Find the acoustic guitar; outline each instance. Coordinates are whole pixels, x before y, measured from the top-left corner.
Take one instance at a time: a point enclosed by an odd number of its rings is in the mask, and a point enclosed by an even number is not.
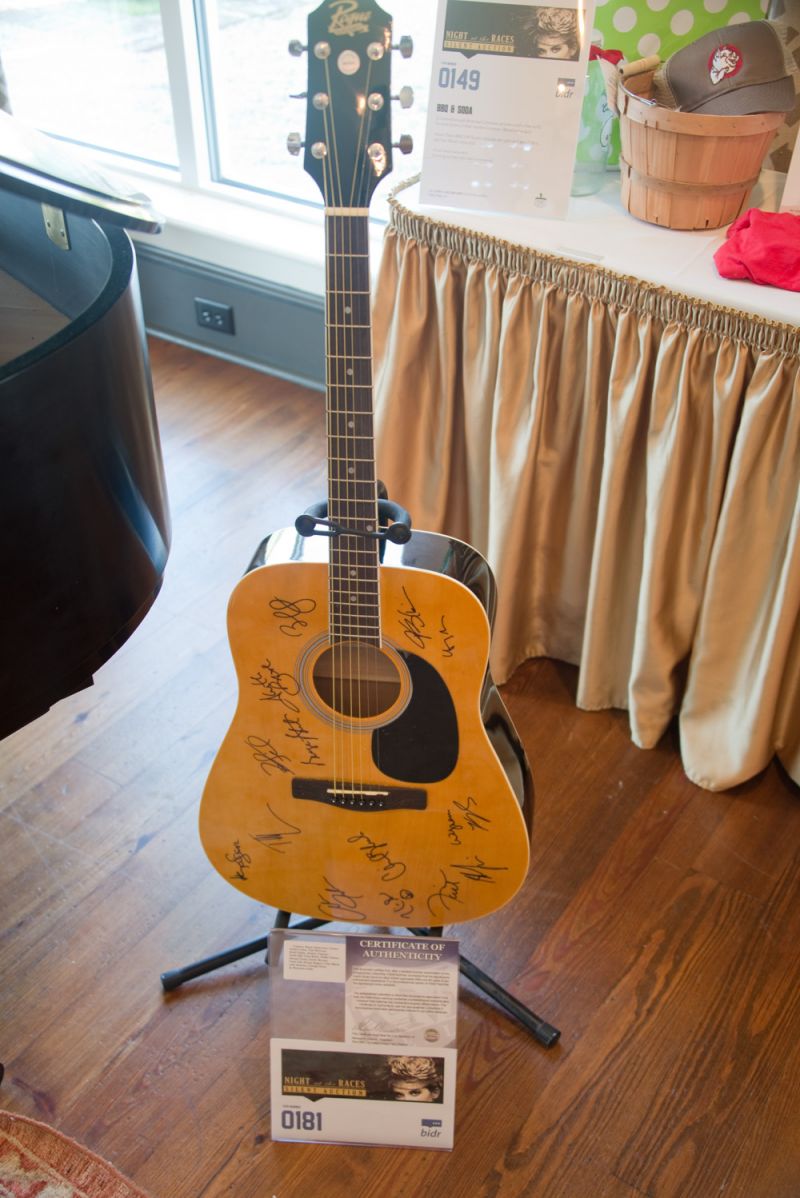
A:
[[[392,169],[390,59],[393,47],[408,55],[410,38],[392,47],[391,18],[373,3],[363,9],[356,0],[326,0],[308,18],[308,45],[289,48],[309,55],[306,136],[290,135],[289,150],[305,148],[304,167],[319,186],[325,201],[328,503],[264,540],[230,599],[227,627],[239,685],[238,706],[207,780],[200,811],[200,837],[212,865],[237,889],[279,909],[322,919],[405,927],[437,926],[479,918],[506,903],[522,884],[528,867],[532,786],[527,759],[487,668],[496,589],[487,563],[472,547],[444,535],[414,530],[378,497],[373,440],[368,212],[373,191]]]

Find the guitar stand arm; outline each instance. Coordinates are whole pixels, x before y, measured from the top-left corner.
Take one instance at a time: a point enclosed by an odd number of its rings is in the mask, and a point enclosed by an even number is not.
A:
[[[460,972],[525,1027],[539,1043],[548,1048],[556,1044],[561,1032],[518,1001],[493,979],[467,959],[460,955],[459,962]],[[229,964],[260,952],[265,952],[265,963],[268,964],[269,937],[265,936],[193,963],[161,974],[162,989],[167,992],[174,990],[186,982]],[[291,912],[278,911],[274,925],[275,929],[284,928],[292,930],[312,930],[328,924],[327,920],[310,918],[290,926]],[[409,929],[413,934],[419,936],[441,936],[442,928],[430,929]]]
[[[338,524],[327,518],[327,503],[323,501],[310,507],[295,520],[295,528],[299,535],[306,537],[317,535],[332,537],[343,535],[360,536],[367,539],[388,540],[398,544],[407,543],[411,537],[411,519],[408,513],[397,504],[385,498],[379,498],[378,503],[379,528],[371,531],[349,528]]]

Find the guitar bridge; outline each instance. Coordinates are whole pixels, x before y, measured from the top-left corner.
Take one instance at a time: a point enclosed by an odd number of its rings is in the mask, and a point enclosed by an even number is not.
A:
[[[322,802],[343,809],[363,813],[396,810],[424,810],[427,806],[427,793],[424,789],[374,786],[357,786],[325,780],[294,778],[292,782],[292,797]]]

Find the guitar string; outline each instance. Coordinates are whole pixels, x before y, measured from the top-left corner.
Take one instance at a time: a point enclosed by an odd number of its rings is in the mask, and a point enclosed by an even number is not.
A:
[[[356,297],[354,283],[353,231],[357,217],[352,213],[339,218],[342,225],[341,248],[343,255],[339,260],[346,276],[344,289],[350,300],[350,321],[345,323],[344,352],[341,366],[345,408],[347,415],[343,467],[347,476],[352,472],[353,483],[349,490],[349,506],[358,519],[351,521],[362,533],[367,530],[360,526],[365,523],[359,492],[357,463],[355,459],[356,439],[363,418],[357,402],[355,350],[355,307],[363,302],[363,296]],[[366,540],[356,537],[352,543],[353,555],[349,560],[348,570],[352,588],[348,610],[350,618],[350,645],[355,647],[355,659],[351,667],[351,710],[360,718],[364,708],[364,643],[362,639],[363,600]],[[367,102],[371,61],[368,65],[355,150],[355,167],[351,181],[349,204],[351,208],[363,203],[362,189],[364,177],[362,155],[365,143],[365,114],[370,112]],[[357,736],[358,756],[358,784],[363,788],[366,780],[364,756],[365,736]],[[348,368],[354,372],[347,376]]]
[[[333,732],[332,740],[333,754],[332,783],[334,790],[338,787],[344,773],[339,760],[341,733],[338,728],[339,720],[336,689],[336,655],[334,569],[333,565],[334,548],[332,539],[327,542],[328,548],[328,614],[332,696],[331,700]],[[326,253],[326,414],[328,454],[328,519],[334,519],[333,506],[333,466],[330,453],[334,429],[332,362],[330,350],[332,306],[335,302],[331,277],[331,258]],[[331,155],[325,155],[322,160],[323,172],[323,194],[326,208],[332,204],[333,184]],[[329,118],[328,108],[323,108],[323,127],[327,144],[335,151],[335,131]],[[330,76],[328,60],[324,60],[327,95],[331,95]],[[326,246],[328,237],[327,218],[326,219]]]
[[[372,112],[368,102],[370,91],[373,62],[368,60],[363,99],[363,110],[356,150],[356,169],[350,194],[356,198],[359,208],[366,208],[369,177],[368,150]],[[357,387],[358,369],[355,354],[356,333],[354,327],[355,321],[351,321],[349,336],[353,385],[351,393],[351,405],[353,409],[353,438],[349,446],[354,479],[358,479],[357,432],[365,427],[364,409],[371,406],[371,370],[365,372],[370,376],[370,389],[367,393],[368,405],[362,402],[357,416],[358,398],[362,393]],[[360,630],[363,610],[368,611],[368,605],[374,593],[372,551],[369,559],[357,576],[358,624]],[[355,298],[353,274],[356,261],[353,251],[353,232],[355,228],[362,238],[367,232],[365,226],[368,219],[360,215],[346,217],[349,239],[347,263],[350,277],[350,294]],[[359,710],[365,705],[370,709],[369,676],[365,677],[363,658],[367,651],[358,640],[358,655],[357,677]],[[360,779],[362,788],[366,782],[365,756],[367,735],[359,737],[360,761]],[[368,272],[365,280],[363,269],[358,270],[358,281],[362,288],[369,285]],[[369,334],[369,329],[359,331],[358,338],[362,343]],[[362,295],[358,302],[363,305],[368,302],[368,297]],[[377,541],[364,541],[372,550]],[[353,494],[358,495],[360,485],[356,481]],[[370,661],[375,647],[369,646]],[[365,586],[365,577],[370,579],[370,585]],[[377,531],[377,524],[373,522],[373,531]]]
[[[360,334],[365,362],[365,376],[368,380],[366,399],[368,437],[367,450],[370,466],[369,477],[371,516],[374,531],[379,532],[379,522],[374,434],[374,409],[371,304],[371,284],[369,266],[369,186],[372,164],[367,151],[371,137],[371,126],[374,113],[367,103],[367,117],[364,146],[361,161],[364,174],[364,193],[362,198],[365,215],[359,218],[359,228],[363,243],[360,247],[364,257],[359,259],[361,279],[365,292],[363,302],[367,312],[364,329]],[[380,675],[383,645],[381,610],[381,595],[380,542],[373,539],[368,570],[370,582],[368,589],[368,602],[373,605],[373,632],[375,640],[375,661],[377,668],[366,689],[372,689],[370,709],[377,714],[382,711]],[[371,62],[368,70],[366,96],[370,95]],[[388,133],[388,120],[385,127]],[[379,759],[374,763],[379,766]]]
[[[341,782],[343,790],[346,779],[345,767],[348,749],[350,753],[350,775],[353,776],[353,736],[348,739],[346,730],[345,695],[347,671],[345,667],[346,646],[341,573],[350,553],[349,537],[345,542],[345,553],[340,540],[336,537],[329,542],[329,603],[331,634],[331,681],[334,712],[334,757],[340,761],[341,777],[334,780],[334,786]],[[341,416],[340,391],[337,360],[330,357],[332,330],[328,324],[330,429],[328,470],[329,480],[329,518],[341,524],[343,515],[341,484],[331,450],[333,446],[339,447]],[[344,198],[341,180],[339,151],[334,108],[329,105],[325,110],[326,119],[329,113],[330,175],[326,207],[343,206]],[[333,255],[337,216],[326,214],[327,282],[330,301],[327,308],[345,307],[337,285],[343,281],[337,277],[338,259]],[[332,96],[329,59],[325,59],[325,67],[328,97]],[[336,174],[335,185],[333,175],[334,166]],[[352,701],[352,693],[347,697]]]
[[[361,581],[351,534],[339,534],[345,537],[344,552],[340,541],[331,543],[329,555],[329,600],[334,623],[331,657],[332,684],[335,710],[343,712],[339,727],[339,758],[341,762],[342,783],[346,782],[344,767],[349,754],[349,778],[353,784],[364,775],[362,759],[356,769],[356,752],[363,754],[363,737],[347,736],[345,710],[352,721],[360,693],[361,653],[360,641],[354,636],[352,605],[348,602],[353,591],[345,595],[342,573]],[[347,431],[342,432],[342,421],[348,428],[351,411],[355,432],[354,390],[350,396],[349,406],[345,372],[347,359],[346,351],[342,363],[336,357],[329,373],[332,377],[329,386],[332,434],[328,445],[336,448],[336,462],[329,460],[330,502],[336,497],[335,522],[351,521],[350,502],[341,474],[343,464],[346,469],[353,446]],[[329,290],[334,293],[329,308],[344,308],[348,298],[352,325],[353,294],[351,273],[349,283],[345,277],[348,264],[352,268],[352,258],[340,258],[338,251],[344,250],[342,231],[351,228],[346,218],[334,214],[326,217],[326,236],[331,252],[327,256]],[[330,110],[331,176],[327,199],[330,206],[344,206],[344,197],[340,170],[341,166],[334,110]],[[344,332],[344,350],[354,331],[338,317],[348,314],[336,311],[336,338],[340,339],[340,325]],[[331,93],[329,62],[325,63],[329,97]],[[351,201],[358,167],[351,178]],[[356,667],[354,680],[353,643],[356,647]],[[336,171],[336,187],[332,177],[334,164]],[[332,333],[328,328],[328,344],[330,348]]]
[[[355,254],[360,246],[353,238],[354,229],[368,238],[368,231],[354,214],[333,214],[327,217],[329,294],[328,315],[329,443],[335,450],[336,463],[329,461],[330,501],[336,488],[336,522],[345,517],[352,524],[350,507],[354,508],[361,523],[366,525],[359,489],[359,467],[358,442],[368,438],[375,474],[371,421],[371,362],[363,369],[370,382],[363,384],[356,359],[356,308],[366,304],[364,295],[355,296],[354,281],[363,282],[364,271],[354,280]],[[332,648],[331,667],[335,711],[345,705],[345,674],[349,685],[348,711],[358,719],[365,709],[378,710],[379,681],[363,666],[367,648],[361,625],[372,618],[377,624],[377,651],[381,648],[379,578],[376,554],[365,553],[360,545],[353,547],[353,538],[346,534],[346,555],[330,545],[329,607],[338,616],[338,632],[331,630],[342,642],[342,678],[337,682],[338,656],[335,644]],[[355,156],[356,167],[351,179],[350,208],[367,206],[369,160],[366,151],[373,110],[367,104],[373,63],[369,61]],[[335,120],[323,111],[324,125],[332,152],[322,160],[327,206],[336,198],[333,174],[335,164],[339,207],[343,200]],[[366,784],[364,757],[366,737],[350,737],[351,780]],[[363,348],[371,350],[369,318],[358,331]],[[358,404],[358,388],[369,390],[370,405]],[[377,491],[370,501],[374,510],[372,530],[377,530]],[[334,786],[337,774],[336,721],[334,717]],[[330,359],[332,343],[344,352]],[[326,80],[330,97],[330,68],[325,60]],[[368,610],[371,598],[378,599],[374,614]],[[349,306],[349,321],[340,319],[348,314],[337,310]],[[358,770],[354,756],[356,741],[359,753]],[[346,753],[341,753],[342,775]],[[346,734],[341,720],[340,739]],[[347,574],[346,584],[342,577],[343,568]],[[348,628],[343,628],[346,611]],[[361,431],[368,425],[369,435]],[[346,499],[342,499],[343,480]],[[335,338],[330,325],[336,326]],[[367,558],[366,566],[358,557]],[[352,476],[352,487],[346,482]]]

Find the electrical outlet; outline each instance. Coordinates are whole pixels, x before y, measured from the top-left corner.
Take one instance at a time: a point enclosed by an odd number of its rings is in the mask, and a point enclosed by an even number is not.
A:
[[[194,300],[197,324],[202,327],[233,335],[235,334],[234,313],[231,305],[196,297]]]

